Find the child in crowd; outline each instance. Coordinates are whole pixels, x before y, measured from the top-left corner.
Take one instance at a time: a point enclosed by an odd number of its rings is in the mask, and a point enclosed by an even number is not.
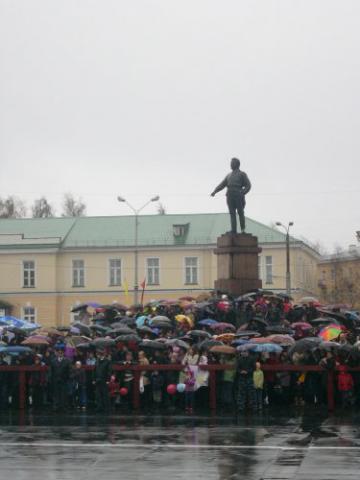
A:
[[[256,410],[261,411],[263,406],[263,396],[264,378],[264,374],[262,370],[261,371],[261,366],[260,362],[256,362],[256,365],[255,370],[253,373],[253,378],[255,393],[255,397],[254,401]]]
[[[194,373],[192,369],[188,367],[185,372],[185,411],[188,413],[193,414],[194,402],[195,385],[196,381]]]
[[[111,407],[113,408],[120,403],[120,385],[115,375],[111,375],[110,380],[108,386],[110,399]]]
[[[353,405],[353,401],[354,381],[352,375],[346,371],[346,366],[342,365],[339,367],[338,382],[338,389],[341,395],[342,406],[343,408],[348,407]]]
[[[302,406],[305,404],[304,399],[304,386],[306,375],[305,373],[301,373],[298,377],[295,384],[294,400],[295,406]]]
[[[73,405],[77,408],[81,408],[85,411],[87,403],[86,386],[86,372],[82,368],[82,364],[80,361],[76,361],[75,366],[72,372],[72,401]]]

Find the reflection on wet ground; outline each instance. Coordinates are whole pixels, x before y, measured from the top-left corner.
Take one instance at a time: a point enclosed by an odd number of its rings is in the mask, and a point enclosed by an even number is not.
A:
[[[0,415],[0,466],[1,478],[22,479],[33,478],[70,480],[115,479],[180,479],[192,477],[202,479],[289,479],[308,480],[344,478],[351,480],[357,478],[360,464],[360,414],[353,413],[345,415],[329,416],[324,412],[306,410],[302,412],[286,411],[237,417],[127,416],[98,416],[86,414],[56,416],[52,415],[10,414]]]

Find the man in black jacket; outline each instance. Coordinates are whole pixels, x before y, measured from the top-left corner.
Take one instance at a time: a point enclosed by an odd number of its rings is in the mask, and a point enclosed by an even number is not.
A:
[[[245,408],[247,402],[251,409],[255,407],[253,374],[256,366],[255,358],[246,351],[242,351],[238,359],[237,366],[238,392],[237,395],[237,404],[238,412],[243,412]]]
[[[96,412],[108,412],[110,409],[110,402],[108,386],[108,382],[110,378],[111,370],[111,364],[109,360],[105,357],[105,353],[103,350],[99,350],[97,354],[97,358],[95,366],[95,372],[96,404]]]
[[[69,391],[69,387],[70,371],[71,368],[70,361],[64,357],[64,351],[61,349],[57,349],[55,358],[51,364],[51,376],[53,384],[53,406],[54,410],[62,410],[66,409]]]

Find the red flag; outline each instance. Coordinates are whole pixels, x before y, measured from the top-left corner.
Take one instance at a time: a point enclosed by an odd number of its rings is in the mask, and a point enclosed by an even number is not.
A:
[[[140,285],[142,288],[144,290],[146,286],[146,279],[144,278],[143,282],[140,283]]]

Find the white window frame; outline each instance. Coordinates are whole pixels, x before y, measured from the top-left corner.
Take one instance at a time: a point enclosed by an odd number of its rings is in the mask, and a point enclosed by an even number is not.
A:
[[[71,284],[73,288],[84,288],[86,284],[85,265],[85,259],[75,258],[73,260],[72,258],[71,271]],[[74,279],[74,272],[75,268],[74,266],[74,262],[80,261],[83,262],[83,285],[75,284]],[[75,267],[78,269],[81,267]]]
[[[265,284],[269,285],[272,284],[273,284],[273,277],[274,279],[273,270],[273,256],[271,255],[266,255],[265,258]],[[268,275],[268,267],[271,267],[271,275]],[[271,260],[271,263],[268,263],[268,258],[272,259]]]
[[[28,305],[22,307],[22,319],[30,323],[36,323],[37,316],[37,312],[36,308],[30,305]],[[31,315],[25,313],[25,312],[27,309],[31,309],[33,310],[33,314]],[[33,319],[31,319],[25,317],[30,317],[29,316]]]
[[[155,286],[160,285],[161,280],[160,269],[160,257],[147,257],[145,262],[146,268],[146,275],[147,285],[151,286]],[[158,266],[156,267],[150,267],[151,268],[157,268],[158,270],[158,282],[152,282],[152,283],[149,281],[149,266],[148,264],[149,260],[158,260]]]
[[[108,283],[110,287],[115,287],[120,286],[121,288],[122,282],[122,269],[123,267],[121,258],[115,258],[113,257],[108,259]],[[119,275],[119,279],[118,283],[112,283],[112,273],[113,267],[112,269],[111,262],[113,261],[120,262],[120,266],[113,269],[116,270],[118,267],[120,271]]]
[[[36,288],[37,283],[36,272],[36,261],[32,259],[25,259],[23,260],[22,261],[22,273],[21,271],[22,277],[22,288],[28,289],[29,288]],[[25,263],[27,263],[28,262],[32,262],[34,266],[33,268],[34,274],[34,285],[25,285]]]
[[[199,270],[200,272],[199,265],[199,257],[195,256],[188,256],[184,257],[184,284],[187,285],[199,285]],[[196,281],[193,281],[188,282],[187,279],[187,269],[190,269],[190,274],[191,280],[193,280],[193,271],[194,267],[196,270]],[[196,259],[196,265],[187,265],[186,262],[188,259],[192,259],[190,260]]]

